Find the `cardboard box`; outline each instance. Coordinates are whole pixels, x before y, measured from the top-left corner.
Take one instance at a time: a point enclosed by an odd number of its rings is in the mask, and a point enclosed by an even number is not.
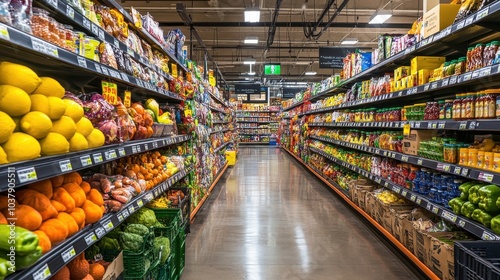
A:
[[[107,268],[105,273],[103,277],[103,280],[119,279],[119,276],[123,273],[124,269],[123,256],[123,252],[120,252],[120,253]]]
[[[365,211],[367,213],[372,217],[374,217],[375,210],[376,206],[376,200],[377,200],[373,193],[374,192],[366,192],[365,203],[366,208]]]
[[[429,242],[427,250],[430,256],[429,259],[429,264],[426,265],[441,279],[446,280],[451,280],[455,279],[454,272],[454,245],[443,242],[438,239],[440,237],[447,237],[452,238],[455,234],[452,232],[442,232],[440,233],[426,233],[429,237]]]
[[[358,186],[357,191],[358,206],[362,209],[366,211],[366,193],[373,191],[376,188],[373,186]]]
[[[408,250],[414,254],[415,254],[415,229],[413,225],[413,223],[408,217],[405,219],[399,219],[402,224],[402,228],[401,233],[402,243]]]
[[[405,220],[409,221],[408,216],[409,218],[409,213],[407,212],[399,212],[394,209],[391,209],[392,227],[392,233],[395,238],[402,244],[405,245],[404,242],[404,220]]]
[[[437,56],[415,56],[411,61],[411,74],[417,74],[419,70],[424,69],[433,69],[438,68],[444,63],[446,59],[445,57]]]
[[[416,74],[408,76],[408,85],[407,83],[408,88],[410,88],[416,86],[418,81],[418,75],[414,75]]]
[[[411,69],[410,66],[403,66],[396,68],[394,71],[394,80],[397,81],[401,80],[402,78],[406,77],[411,74],[410,73]]]
[[[431,261],[430,251],[431,237],[425,232],[418,230],[420,229],[415,229],[414,237],[415,247],[414,255],[424,264],[428,267],[430,267]]]
[[[412,129],[409,136],[404,136],[403,141],[403,153],[411,155],[417,155],[417,152],[419,148],[421,140],[422,141],[427,141],[431,139],[433,137],[437,135],[437,131],[435,130],[414,130]]]
[[[440,4],[445,4],[451,2],[448,0],[424,0],[423,3],[423,10],[425,14],[427,12],[436,6]]]
[[[404,90],[404,89],[408,88],[408,77],[405,77],[401,79],[401,85],[400,90]]]
[[[401,212],[405,213],[409,213],[414,206],[406,204],[385,204],[381,201],[377,199],[377,205],[376,210],[374,215],[375,220],[380,224],[388,231],[393,235],[393,226],[396,214]]]
[[[459,4],[439,4],[434,7],[428,11],[424,13],[422,24],[421,35],[426,38],[444,29],[449,26],[453,23],[461,5]]]
[[[430,74],[431,74],[433,70],[427,69],[420,69],[417,73],[417,84],[415,85],[422,85],[428,83],[429,81]]]

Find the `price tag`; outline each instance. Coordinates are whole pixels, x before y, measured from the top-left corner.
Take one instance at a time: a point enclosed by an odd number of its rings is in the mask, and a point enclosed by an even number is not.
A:
[[[417,196],[413,194],[410,196],[410,200],[414,202],[415,202],[417,197],[415,197]]]
[[[70,161],[71,160],[63,160],[65,161],[60,161],[59,164],[61,172],[67,172],[73,170],[72,165]]]
[[[74,10],[70,5],[66,5],[66,15],[72,19],[74,19]]]
[[[463,77],[463,81],[467,81],[471,79],[472,75],[473,74],[469,72],[469,73],[464,74]]]
[[[146,151],[149,150],[149,146],[147,143],[145,145],[144,143],[144,147]]]
[[[408,156],[402,156],[401,159],[403,161],[408,162],[409,159]]]
[[[36,280],[43,280],[47,279],[52,275],[50,270],[48,266],[48,264],[44,264],[39,270],[34,273],[33,274],[33,279]]]
[[[80,67],[87,68],[87,66],[86,59],[82,57],[78,56],[77,58],[78,62],[78,64]]]
[[[457,76],[454,76],[450,77],[449,81],[449,85],[451,85],[456,84],[457,80]]]
[[[127,208],[124,208],[122,211],[122,216],[125,218],[127,218],[130,214]]]
[[[10,40],[10,36],[8,30],[9,29],[5,26],[0,26],[0,38],[6,40]]]
[[[392,190],[397,193],[400,193],[401,189],[400,187],[396,186],[392,186]]]
[[[432,212],[436,214],[439,212],[439,207],[437,207],[433,205],[432,208]]]
[[[84,238],[87,245],[88,246],[89,246],[95,242],[96,240],[97,242],[97,237],[95,233],[93,232],[85,236],[85,238]]]
[[[137,153],[137,149],[136,146],[132,146],[132,153],[135,154]]]
[[[465,20],[463,20],[456,25],[457,29],[458,30],[464,27],[465,23]]]
[[[135,212],[135,207],[132,205],[128,207],[128,211],[131,215],[132,214]]]
[[[122,80],[127,82],[131,82],[130,81],[128,78],[127,74],[126,74],[122,72],[121,74],[120,72],[121,78]]]
[[[487,173],[481,172],[478,177],[479,180],[488,182],[492,182],[492,181],[494,177],[494,175],[493,174],[489,174]]]
[[[468,16],[465,20],[465,26],[472,24],[474,21],[474,15],[470,15],[472,16]]]
[[[467,121],[461,121],[459,125],[459,130],[465,130],[467,127]]]
[[[122,214],[121,213],[117,215],[117,217],[120,223],[121,222],[122,222],[124,218]]]
[[[94,161],[96,164],[104,162],[103,161],[103,157],[101,153],[96,153],[98,154],[93,154],[92,156]]]
[[[124,148],[119,148],[118,152],[120,157],[122,157],[126,156],[126,152]]]
[[[415,202],[419,205],[421,205],[422,201],[422,199],[421,198],[417,198]]]
[[[58,48],[53,45],[49,43],[36,38],[31,38],[33,51],[34,50],[39,52],[59,58],[58,52]]]
[[[477,12],[476,15],[476,21],[478,21],[478,20],[483,18],[489,14],[489,7],[486,8]]]
[[[461,167],[456,166],[454,169],[453,173],[459,175],[460,175],[461,171]]]
[[[47,0],[47,3],[56,8],[58,8],[58,1],[56,0]]]
[[[401,97],[403,95],[403,91],[399,91],[398,93],[398,97]]]
[[[463,220],[459,220],[458,222],[458,226],[463,228],[464,226],[465,228],[466,222]]]
[[[446,124],[446,122],[439,122],[438,125],[438,129],[444,129]]]
[[[384,184],[385,187],[388,187],[389,186],[389,182],[386,181]]]
[[[418,159],[417,164],[418,165],[422,165],[423,163],[423,159]]]
[[[449,164],[445,164],[444,166],[443,164],[443,171],[448,172],[450,172],[450,168],[451,168]]]
[[[467,176],[469,171],[467,168],[463,168],[461,174],[461,176]]]
[[[156,141],[152,143],[153,147],[153,149],[154,149],[158,148],[158,144]]]
[[[104,228],[106,232],[107,232],[111,231],[114,227],[113,223],[112,221],[108,221],[105,225],[103,225]]]
[[[66,263],[70,260],[70,259],[76,255],[76,252],[73,246],[70,247],[61,253],[61,256],[65,264]]]
[[[484,231],[481,237],[481,239],[486,240],[496,240],[496,239],[495,235],[492,234],[488,232]]]
[[[104,30],[103,30],[99,28],[98,30],[98,34],[99,40],[100,38],[103,42],[105,39],[105,35]]]
[[[426,84],[424,87],[424,91],[428,91],[428,90],[430,86],[430,84]]]
[[[102,74],[102,70],[99,64],[95,63],[95,68],[97,72]]]
[[[437,127],[437,123],[433,122],[432,125],[432,129],[436,129]]]
[[[23,183],[31,181],[37,180],[37,174],[34,167],[29,167],[31,168],[28,168],[17,170],[18,179],[20,183]]]
[[[480,71],[478,70],[474,70],[472,73],[472,77],[470,78],[474,79],[478,78],[480,74]]]
[[[138,200],[137,203],[138,206],[141,207],[143,206],[143,201],[142,200]]]
[[[99,227],[95,230],[95,234],[96,233],[98,239],[102,238],[106,233],[105,229],[101,226]]]
[[[471,121],[469,124],[469,128],[468,129],[470,130],[474,130],[476,127],[476,122],[475,121]]]
[[[88,155],[80,157],[80,160],[83,167],[89,166],[92,165],[92,160],[90,156],[91,155]]]
[[[437,88],[437,82],[433,82],[432,84],[431,82],[430,88],[433,90]]]
[[[101,82],[102,86],[102,94],[104,99],[109,103],[115,106],[118,102],[118,89],[117,84],[111,82],[103,81]]]
[[[421,123],[419,122],[415,122],[415,128],[420,128],[421,127]]]
[[[110,75],[107,68],[103,66],[101,66],[101,70],[104,75],[109,76],[110,76]]]
[[[117,158],[117,155],[115,150],[113,149],[114,150],[107,151],[105,152],[105,156],[106,160],[111,160]]]
[[[457,216],[447,211],[443,210],[443,211],[441,215],[443,218],[448,220],[454,223],[457,221]]]

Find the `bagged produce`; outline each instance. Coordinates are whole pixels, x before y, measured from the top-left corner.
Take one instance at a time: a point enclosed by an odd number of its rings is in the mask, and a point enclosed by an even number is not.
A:
[[[83,105],[86,117],[91,120],[93,125],[95,126],[99,123],[103,121],[113,119],[115,116],[114,111],[114,107],[105,100],[100,94],[96,93],[92,93],[90,94],[85,94],[83,97]]]

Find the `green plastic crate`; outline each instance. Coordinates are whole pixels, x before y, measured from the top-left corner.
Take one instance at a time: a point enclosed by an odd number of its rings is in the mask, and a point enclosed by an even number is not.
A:
[[[124,274],[124,279],[143,279],[146,274],[150,271],[153,266],[154,262],[158,259],[153,249],[152,244],[153,234],[151,233],[144,237],[144,242],[142,247],[140,251],[135,251],[123,250]],[[149,270],[146,265],[146,264],[148,262],[150,263]]]
[[[173,255],[170,255],[165,264],[161,265],[158,266],[156,277],[156,280],[170,280],[171,275],[170,274],[170,263],[173,262]]]
[[[176,208],[151,208],[155,213],[157,220],[165,226],[164,228],[158,227],[155,228],[155,236],[167,236],[172,242],[177,234],[180,228],[181,224],[181,213],[180,209]]]
[[[184,231],[185,230],[181,230],[177,236],[175,242],[175,264],[178,274],[181,276],[185,266],[185,255],[186,235]]]

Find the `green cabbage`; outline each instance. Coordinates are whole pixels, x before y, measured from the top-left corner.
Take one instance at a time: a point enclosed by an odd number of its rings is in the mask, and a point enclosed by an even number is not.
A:
[[[127,222],[131,224],[141,224],[149,228],[154,226],[159,227],[163,227],[163,226],[156,218],[154,211],[150,209],[145,208],[141,208],[128,219]]]

